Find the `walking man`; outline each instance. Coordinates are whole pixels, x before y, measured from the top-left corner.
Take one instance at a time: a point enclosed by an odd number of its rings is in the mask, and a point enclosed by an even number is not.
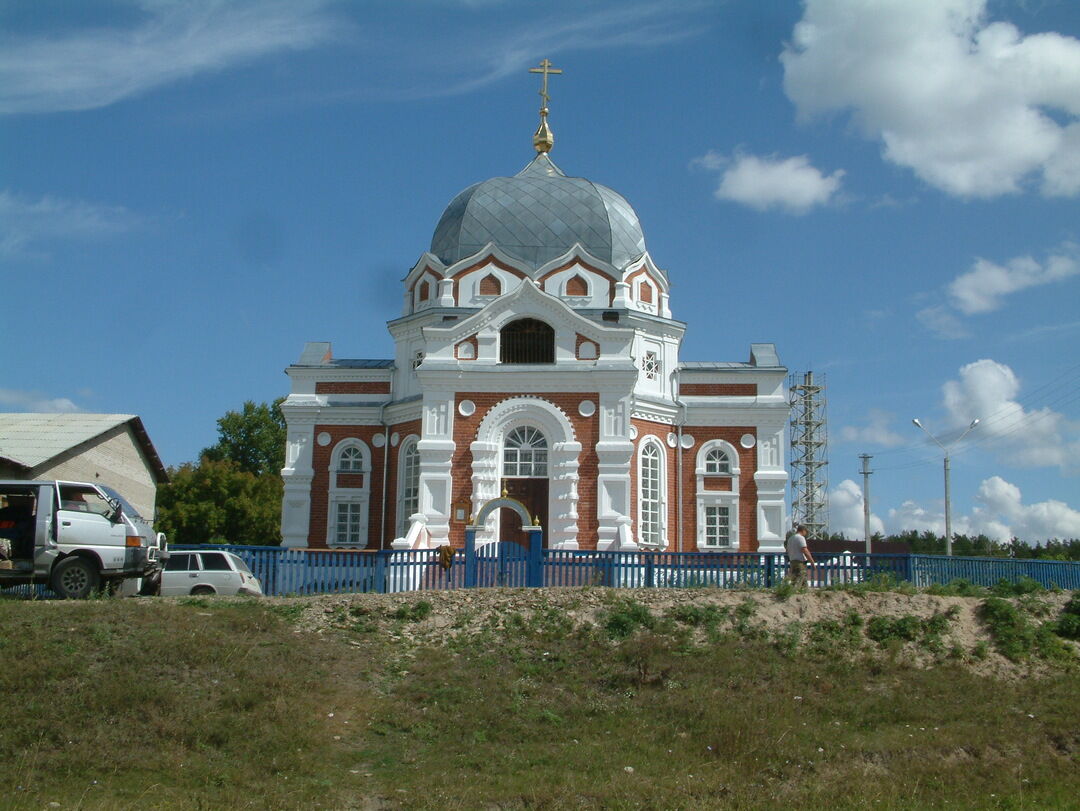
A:
[[[794,533],[790,534],[786,540],[786,550],[789,562],[789,571],[788,576],[792,583],[797,587],[806,585],[807,575],[806,569],[807,563],[814,565],[814,560],[806,542],[807,530],[806,525],[799,525]]]

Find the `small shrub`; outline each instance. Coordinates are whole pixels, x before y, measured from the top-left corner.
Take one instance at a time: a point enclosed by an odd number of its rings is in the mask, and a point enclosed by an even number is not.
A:
[[[1026,576],[1022,576],[1014,583],[1010,582],[1003,577],[991,590],[992,594],[999,597],[1006,597],[1019,596],[1044,591],[1043,587],[1038,582],[1031,578]]]
[[[988,590],[972,583],[968,580],[963,578],[955,578],[945,585],[935,584],[926,588],[926,593],[939,596],[953,596],[968,597],[985,596]]]
[[[1069,600],[1064,607],[1062,614],[1053,626],[1053,630],[1060,636],[1071,639],[1080,640],[1080,590],[1073,593]]]
[[[712,605],[702,606],[690,604],[677,606],[670,612],[669,616],[676,621],[686,625],[697,627],[714,627],[727,615],[728,610]]]
[[[884,646],[888,644],[893,640],[904,641],[913,641],[918,638],[921,628],[921,622],[918,618],[911,615],[907,615],[897,618],[878,616],[872,617],[867,625],[867,635],[873,640]]]
[[[621,600],[616,603],[607,614],[604,620],[603,627],[611,638],[624,639],[628,637],[640,628],[651,629],[655,624],[655,619],[647,607],[631,600]]]
[[[786,600],[796,592],[795,585],[786,579],[773,588],[773,593],[777,600],[784,601]]]
[[[995,646],[1001,654],[1013,661],[1022,661],[1033,655],[1049,658],[1060,658],[1068,654],[1068,650],[1060,640],[1055,637],[1049,623],[1041,625],[1035,624],[1013,604],[998,597],[990,597],[980,605],[980,615],[994,640]]]
[[[404,604],[398,607],[392,615],[395,619],[412,622],[420,622],[432,613],[433,607],[429,601],[421,600],[411,604]]]
[[[1074,614],[1063,614],[1054,625],[1054,630],[1058,635],[1069,639],[1080,640],[1080,615]]]

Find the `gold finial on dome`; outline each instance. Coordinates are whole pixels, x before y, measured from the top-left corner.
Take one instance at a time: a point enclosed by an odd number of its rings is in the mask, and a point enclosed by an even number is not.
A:
[[[549,152],[552,148],[554,139],[553,134],[547,122],[549,97],[547,90],[548,74],[562,74],[562,69],[553,68],[549,60],[545,58],[541,62],[539,67],[528,69],[533,73],[539,73],[543,75],[542,86],[539,92],[542,99],[542,105],[540,109],[540,123],[533,137],[534,148],[541,154]]]

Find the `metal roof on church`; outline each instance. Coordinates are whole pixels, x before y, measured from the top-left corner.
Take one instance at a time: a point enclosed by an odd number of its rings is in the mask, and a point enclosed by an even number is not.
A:
[[[579,244],[592,255],[621,269],[646,251],[644,236],[636,214],[625,198],[609,188],[582,178],[566,176],[546,154],[540,154],[515,177],[496,177],[473,185],[458,194],[445,209],[432,238],[431,252],[448,265],[470,256],[492,243],[505,252],[535,267],[557,258]]]

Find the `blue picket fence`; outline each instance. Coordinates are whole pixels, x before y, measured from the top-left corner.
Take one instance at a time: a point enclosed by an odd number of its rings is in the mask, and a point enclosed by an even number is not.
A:
[[[267,595],[299,595],[357,592],[395,593],[479,587],[561,587],[602,586],[618,588],[766,588],[780,584],[789,570],[784,554],[732,553],[608,552],[544,549],[537,562],[531,561],[523,547],[510,543],[484,545],[477,549],[474,568],[468,567],[464,550],[457,550],[445,569],[437,550],[379,551],[314,550],[234,545],[173,545],[173,549],[223,549],[238,554],[259,579]],[[961,579],[983,587],[1030,578],[1046,588],[1080,589],[1080,562],[920,555],[844,554],[818,556],[818,565],[808,570],[808,586],[819,587],[861,583],[883,574],[922,588]],[[7,588],[2,593],[45,600],[56,597],[45,584]]]
[[[224,549],[240,556],[262,583],[266,595],[366,592],[389,593],[501,586],[604,586],[620,588],[684,588],[688,587],[763,588],[780,584],[788,572],[787,560],[783,554],[739,553],[601,552],[586,550],[542,550],[537,571],[530,571],[530,562],[523,548],[515,552],[511,543],[478,547],[474,571],[470,572],[463,549],[457,551],[444,569],[437,550],[379,551],[310,550],[244,546],[172,546],[176,549]],[[818,556],[818,565],[808,570],[808,583],[812,588],[861,583],[881,574],[922,587],[963,579],[983,587],[1030,578],[1046,588],[1080,589],[1080,562],[915,555],[842,554]]]

